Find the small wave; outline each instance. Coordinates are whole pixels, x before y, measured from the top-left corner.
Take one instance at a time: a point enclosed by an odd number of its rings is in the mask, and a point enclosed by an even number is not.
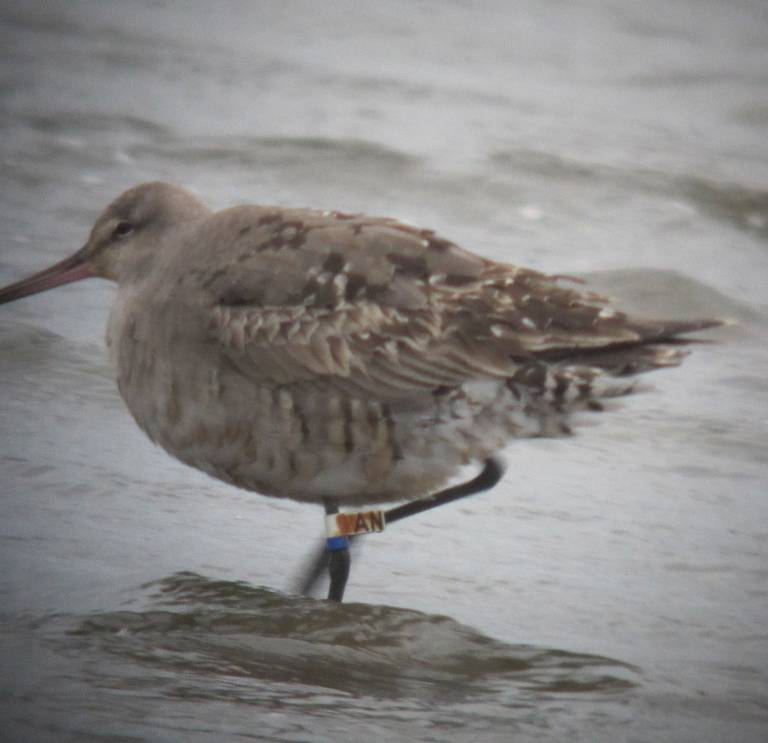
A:
[[[678,178],[676,182],[677,186],[687,199],[704,212],[722,221],[729,222],[741,229],[759,234],[768,239],[768,191],[743,186],[736,184],[719,183],[692,176]]]
[[[239,167],[292,166],[316,167],[318,163],[353,163],[379,169],[383,167],[390,171],[408,168],[418,163],[418,159],[401,152],[375,143],[357,139],[340,139],[317,137],[229,137],[221,138],[197,139],[194,146],[180,140],[157,143],[150,142],[132,145],[128,150],[130,155],[138,159],[146,158],[204,165],[214,163],[235,165]]]
[[[129,115],[114,115],[89,111],[65,110],[45,113],[31,113],[20,117],[23,122],[33,130],[49,134],[68,134],[105,133],[111,137],[128,133],[145,137],[164,138],[170,135],[170,131],[167,127],[145,118]]]
[[[47,366],[60,370],[64,368],[80,369],[85,373],[100,379],[112,380],[112,373],[101,345],[93,343],[77,343],[45,328],[22,322],[0,327],[0,352],[6,365],[23,367],[26,375],[32,375]]]
[[[679,319],[699,319],[707,317],[734,319],[746,324],[762,324],[762,315],[747,303],[738,301],[691,277],[676,271],[636,267],[624,269],[591,272],[581,275],[591,287],[616,298],[617,306],[634,314],[649,317],[675,317]]]
[[[149,608],[141,611],[119,611],[94,614],[80,620],[69,633],[107,653],[125,658],[148,668],[198,674],[202,677],[218,675],[360,695],[388,698],[407,696],[423,699],[467,698],[501,688],[521,694],[614,694],[637,686],[637,670],[621,661],[563,650],[503,643],[444,616],[429,615],[407,609],[359,604],[337,604],[287,595],[237,582],[212,580],[192,573],[179,573],[144,587],[151,592]]]
[[[539,179],[545,178],[566,183],[575,181],[609,187],[617,191],[637,191],[663,195],[671,200],[687,202],[700,212],[720,221],[726,222],[742,230],[768,238],[768,191],[739,184],[713,180],[695,175],[667,173],[651,169],[631,169],[581,161],[546,152],[531,150],[501,150],[491,154],[489,161],[495,168],[527,174]]]

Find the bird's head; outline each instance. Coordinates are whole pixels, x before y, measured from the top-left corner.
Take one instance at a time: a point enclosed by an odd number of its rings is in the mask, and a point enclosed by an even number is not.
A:
[[[112,202],[97,219],[85,245],[72,255],[46,269],[8,286],[0,289],[0,304],[9,302],[62,285],[90,277],[100,277],[119,282],[125,279],[139,277],[150,268],[153,255],[171,228],[206,214],[208,210],[194,195],[176,186],[159,181],[139,185],[125,192]]]

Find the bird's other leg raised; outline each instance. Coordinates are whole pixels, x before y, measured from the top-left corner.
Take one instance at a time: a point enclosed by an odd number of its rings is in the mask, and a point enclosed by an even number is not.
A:
[[[494,487],[501,479],[505,469],[503,463],[499,459],[489,458],[484,463],[484,468],[475,478],[455,486],[449,487],[429,497],[409,502],[401,506],[385,511],[386,524],[390,524],[402,519],[446,504],[464,497],[476,494]]]
[[[407,517],[492,488],[499,482],[504,472],[504,464],[499,460],[490,458],[485,461],[483,470],[471,480],[446,489],[431,496],[390,509],[384,513],[385,523],[390,524]],[[343,538],[333,537],[329,539],[346,539],[346,546],[339,542],[340,549],[332,550],[327,539],[319,551],[310,561],[310,569],[306,571],[299,585],[300,595],[309,595],[327,566],[331,579],[328,599],[341,602],[350,566],[349,543],[354,537]],[[324,499],[326,514],[336,514],[339,508],[333,499]]]

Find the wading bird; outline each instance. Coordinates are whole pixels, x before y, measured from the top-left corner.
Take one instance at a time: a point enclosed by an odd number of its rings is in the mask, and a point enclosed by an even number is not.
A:
[[[644,321],[611,309],[603,296],[563,285],[564,278],[482,258],[429,231],[389,219],[337,212],[249,205],[213,212],[192,194],[171,184],[156,182],[136,186],[115,199],[98,218],[84,247],[50,268],[0,290],[0,304],[91,276],[117,281],[118,290],[108,323],[107,339],[120,393],[134,418],[150,439],[181,461],[235,486],[266,495],[324,504],[328,528],[327,555],[307,585],[328,565],[331,577],[330,599],[341,600],[349,569],[348,535],[381,529],[384,523],[492,487],[502,474],[495,456],[511,439],[567,432],[569,413],[581,409],[599,410],[601,399],[631,391],[633,374],[680,363],[680,335],[719,325],[718,321]],[[463,465],[475,462],[485,465],[480,475],[466,484],[437,492]],[[410,502],[389,511],[338,512],[340,505],[374,504],[397,500]]]

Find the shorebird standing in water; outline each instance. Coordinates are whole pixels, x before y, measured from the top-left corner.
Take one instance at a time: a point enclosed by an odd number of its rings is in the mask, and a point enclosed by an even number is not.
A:
[[[266,495],[324,504],[329,528],[330,598],[341,601],[349,567],[346,535],[380,529],[386,517],[378,511],[339,515],[337,507],[403,500],[416,501],[388,512],[389,521],[490,487],[502,474],[494,456],[512,439],[567,431],[569,413],[579,409],[600,409],[600,399],[630,391],[632,374],[680,363],[680,335],[718,325],[717,321],[643,321],[610,309],[604,297],[562,285],[562,278],[482,258],[429,231],[388,219],[336,212],[248,205],[213,212],[192,194],[171,184],[155,182],[136,186],[114,200],[98,218],[84,247],[53,267],[0,290],[0,304],[87,277],[103,277],[119,284],[106,333],[120,393],[139,426],[152,440],[180,460],[232,485]],[[482,474],[467,484],[436,493],[465,463],[485,463]]]

